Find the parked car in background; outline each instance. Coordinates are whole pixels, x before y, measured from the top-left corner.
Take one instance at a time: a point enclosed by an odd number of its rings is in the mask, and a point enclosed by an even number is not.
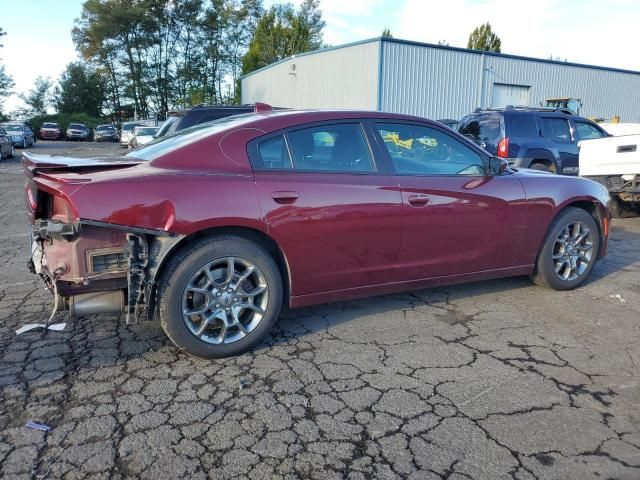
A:
[[[170,124],[160,132],[158,136],[166,136],[196,125],[235,115],[255,112],[260,109],[260,104],[255,105],[233,106],[215,106],[199,105],[187,110],[171,112],[167,121]]]
[[[107,124],[105,125],[98,125],[95,130],[94,136],[95,142],[101,142],[106,141],[115,142],[119,141],[118,131],[114,125]]]
[[[92,136],[91,129],[85,125],[80,123],[70,123],[66,131],[66,140],[86,141],[90,141]]]
[[[140,126],[145,126],[145,123],[137,121],[133,122],[123,122],[121,127],[120,136],[120,143],[122,147],[129,148],[129,142],[133,135],[133,131],[135,127]]]
[[[623,217],[635,214],[640,214],[640,134],[611,137],[580,141],[580,175],[598,182],[605,186],[610,193],[611,197],[609,208],[613,215],[617,217]]]
[[[133,134],[129,142],[129,148],[136,148],[143,145],[148,143],[154,140],[155,135],[159,129],[158,127],[140,126],[134,127]]]
[[[606,254],[610,219],[606,206],[608,191],[598,183],[575,177],[555,176],[528,170],[517,171],[442,124],[415,117],[381,112],[315,111],[268,112],[263,108],[262,113],[234,116],[182,132],[137,149],[117,159],[63,158],[28,153],[23,157],[26,203],[34,237],[30,264],[73,317],[89,314],[126,312],[128,321],[135,319],[143,303],[150,320],[157,310],[162,327],[174,344],[194,355],[212,359],[244,352],[260,341],[276,322],[282,305],[295,307],[467,281],[529,274],[536,283],[558,290],[574,289],[584,282],[597,260]]]
[[[39,135],[41,139],[52,140],[60,140],[62,137],[62,132],[58,124],[53,122],[46,122],[42,124],[39,130]]]
[[[4,128],[0,127],[0,160],[7,158],[13,158],[15,151],[15,147],[12,139],[4,129]]]
[[[462,119],[458,127],[458,132],[471,139],[491,154],[507,160],[510,166],[518,168],[528,168],[566,175],[579,175],[578,142],[582,140],[607,137],[606,131],[592,121],[575,115],[568,110],[509,106],[503,109],[492,109],[478,110]]]
[[[0,124],[2,127],[11,138],[14,145],[20,148],[25,148],[35,146],[35,136],[30,127],[23,123],[12,122],[10,123],[6,123]]]

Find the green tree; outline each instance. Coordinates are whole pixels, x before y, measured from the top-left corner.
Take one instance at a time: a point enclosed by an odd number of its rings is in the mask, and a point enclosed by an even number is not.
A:
[[[492,30],[491,25],[487,22],[473,30],[469,37],[467,48],[477,50],[492,52],[501,52],[501,40]]]
[[[51,102],[51,91],[53,83],[49,77],[45,78],[40,76],[36,78],[34,86],[28,93],[19,95],[20,99],[29,107],[29,116],[38,115],[44,115],[47,113],[47,109]]]
[[[106,100],[105,93],[104,80],[100,74],[82,62],[71,62],[61,76],[58,86],[55,88],[54,101],[56,108],[59,113],[84,113],[93,117],[98,117],[102,116],[102,108]]]
[[[381,36],[383,37],[381,38],[393,38],[393,36],[389,28],[385,28],[382,32]]]
[[[11,94],[14,83],[12,77],[6,73],[4,65],[0,61],[0,108],[2,105],[2,100]],[[0,26],[0,38],[7,34]],[[0,48],[4,45],[0,44]]]
[[[323,47],[322,34],[325,24],[320,10],[318,0],[304,0],[297,12],[291,4],[274,5],[262,16],[258,22],[247,52],[243,59],[243,73],[245,74],[295,54],[317,49]]]

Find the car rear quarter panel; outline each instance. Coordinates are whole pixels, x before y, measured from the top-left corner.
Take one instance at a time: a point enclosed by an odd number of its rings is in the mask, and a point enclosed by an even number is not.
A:
[[[220,147],[225,145],[224,139],[214,136],[184,147],[151,162],[145,162],[131,168],[78,175],[79,187],[69,196],[78,213],[79,218],[141,228],[161,230],[175,234],[188,235],[209,228],[221,226],[241,226],[265,230],[264,224],[261,220],[253,176],[244,147],[246,142],[242,132],[237,132],[233,143],[242,143],[243,149],[234,149],[228,144],[227,152]],[[67,179],[72,182],[75,174],[68,174]],[[252,132],[244,136],[257,136],[257,132]]]
[[[543,173],[523,172],[518,172],[517,175],[524,188],[527,198],[527,214],[529,229],[523,250],[533,264],[534,263],[545,236],[554,219],[565,207],[581,202],[588,202],[594,205],[600,218],[608,217],[606,203],[608,198],[604,189],[597,183],[584,179]]]

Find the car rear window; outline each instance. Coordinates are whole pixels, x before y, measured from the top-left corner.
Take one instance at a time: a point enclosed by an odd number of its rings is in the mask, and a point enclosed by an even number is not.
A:
[[[135,131],[136,135],[142,136],[146,136],[153,135],[159,130],[155,127],[138,127]]]
[[[71,123],[73,124],[69,124],[68,128],[71,129],[82,129],[87,128],[83,125],[81,124],[77,124]]]
[[[114,129],[114,127],[109,125],[101,125],[103,126],[98,126],[96,129],[97,131],[112,130]]]
[[[283,135],[279,135],[276,137],[261,141],[258,146],[258,152],[260,164],[254,166],[259,169],[279,170],[292,168],[292,164]]]
[[[501,136],[500,115],[498,114],[486,114],[482,115],[476,115],[463,119],[458,130],[458,132],[473,139],[475,142],[492,142],[496,140]]]
[[[562,143],[571,143],[571,136],[569,124],[567,120],[563,118],[545,117],[543,120],[543,136],[555,142]]]
[[[363,131],[360,124],[337,124],[306,128],[288,132],[287,136],[295,170],[309,171],[353,172],[363,173],[376,171]]]
[[[505,115],[506,137],[524,137],[529,138],[534,137],[538,137],[538,130],[534,115],[529,114],[517,114],[513,115]]]
[[[58,125],[55,123],[43,123],[42,127],[45,128],[58,128]]]
[[[238,115],[229,117],[205,124],[195,126],[186,130],[182,130],[172,135],[160,138],[130,152],[125,156],[141,160],[150,161],[165,155],[171,152],[210,136],[225,130],[239,127],[248,122],[253,121],[254,113],[244,115]]]

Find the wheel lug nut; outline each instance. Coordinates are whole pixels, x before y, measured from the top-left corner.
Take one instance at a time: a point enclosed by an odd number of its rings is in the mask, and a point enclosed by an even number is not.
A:
[[[219,292],[215,295],[219,297],[221,296],[221,292]]]

